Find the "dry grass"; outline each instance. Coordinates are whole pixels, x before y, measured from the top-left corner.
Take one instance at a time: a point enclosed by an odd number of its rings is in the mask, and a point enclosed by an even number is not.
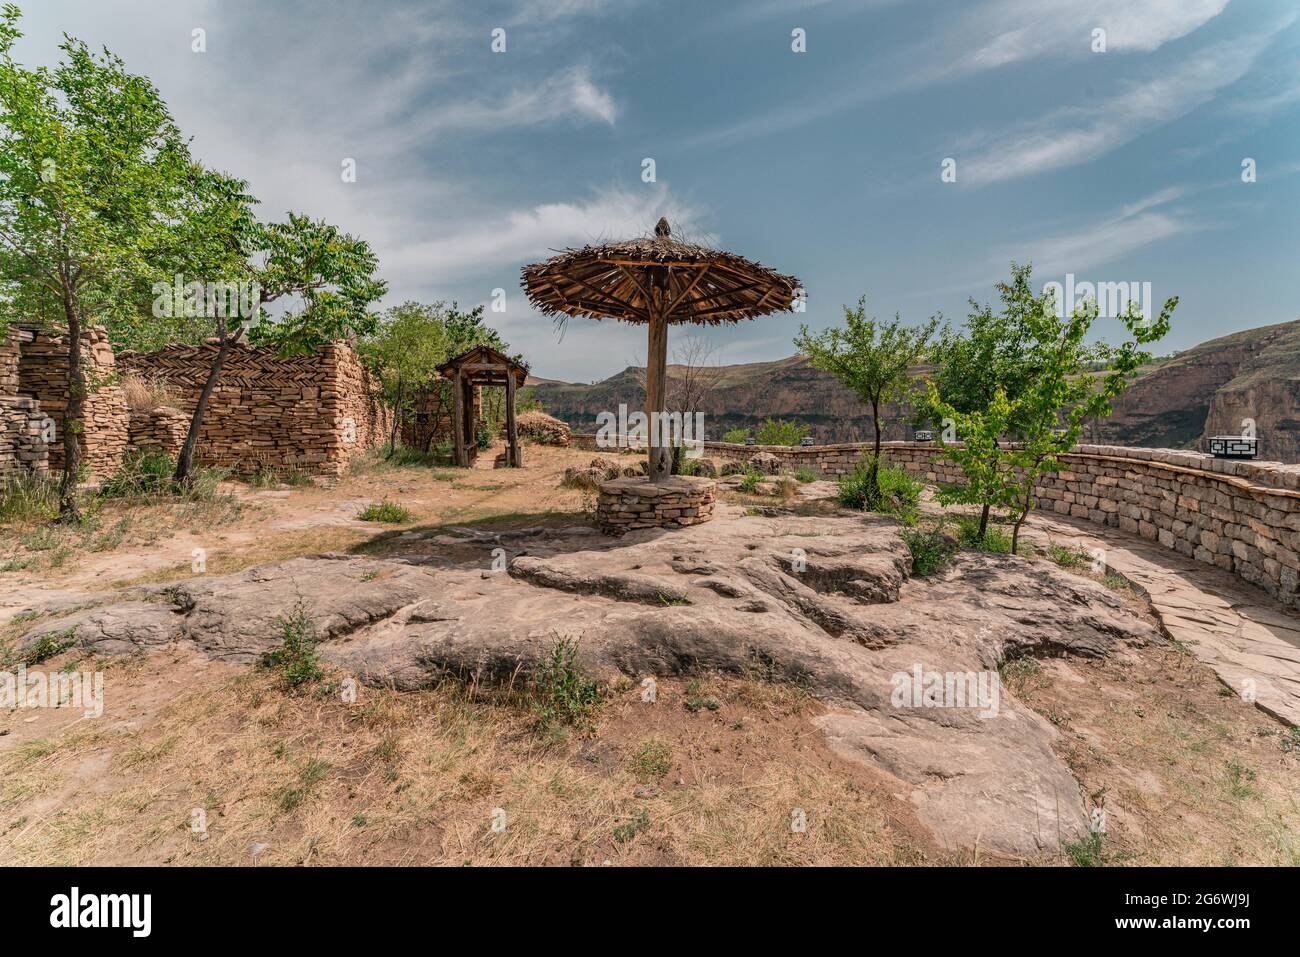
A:
[[[708,679],[708,691],[722,703],[718,711],[690,712],[681,703],[690,692],[678,682],[662,682],[657,704],[642,703],[638,689],[615,692],[601,710],[596,735],[537,736],[526,708],[509,701],[474,700],[458,685],[407,694],[361,689],[357,703],[348,705],[328,683],[307,694],[285,695],[265,672],[200,679],[143,721],[92,729],[89,721],[0,752],[0,863],[360,864],[914,864],[935,858],[935,850],[907,807],[889,795],[884,779],[834,758],[808,720],[818,706],[795,690],[748,681]],[[146,665],[127,666],[133,681],[171,682],[188,667],[180,661],[148,678]],[[190,830],[197,808],[206,816],[206,838]],[[650,764],[639,758],[649,740],[661,749]],[[806,831],[790,827],[797,809],[805,811]],[[505,830],[492,830],[497,809],[504,810]]]
[[[119,383],[129,410],[136,412],[148,412],[163,406],[179,407],[178,397],[171,391],[166,379],[152,379],[133,374],[125,374]]]
[[[1008,689],[1064,732],[1057,750],[1079,780],[1089,808],[1105,808],[1107,828],[1101,854],[1105,863],[1149,865],[1300,865],[1300,793],[1295,788],[1300,756],[1283,748],[1286,729],[1223,687],[1210,670],[1172,645],[1162,643],[1119,658],[1095,660],[1070,658],[1005,666]]]

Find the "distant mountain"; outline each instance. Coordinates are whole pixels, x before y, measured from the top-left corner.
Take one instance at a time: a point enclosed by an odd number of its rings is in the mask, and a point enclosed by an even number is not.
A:
[[[1201,344],[1144,368],[1115,406],[1115,414],[1099,425],[1098,436],[1113,444],[1200,448],[1205,436],[1242,433],[1246,419],[1254,419],[1261,459],[1300,463],[1300,320],[1239,332]]]
[[[1255,419],[1261,458],[1300,463],[1300,320],[1236,333],[1203,344],[1145,367],[1115,406],[1115,414],[1085,432],[1085,440],[1127,445],[1198,448],[1206,435],[1242,433],[1244,418]],[[758,426],[768,417],[790,419],[809,425],[814,438],[823,443],[867,440],[873,434],[871,415],[852,393],[830,375],[812,368],[799,356],[779,360],[721,367],[719,382],[704,410],[707,438],[718,439],[726,430]],[[548,412],[580,431],[595,431],[597,413],[616,410],[622,402],[632,411],[643,407],[644,397],[636,369],[631,367],[593,385],[530,379],[530,387]],[[883,415],[886,439],[907,439],[913,432],[898,409],[890,407]],[[669,377],[682,375],[681,366],[668,366]]]

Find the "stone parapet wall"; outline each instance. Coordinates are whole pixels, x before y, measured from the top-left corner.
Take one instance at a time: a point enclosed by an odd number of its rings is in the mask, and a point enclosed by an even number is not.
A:
[[[322,346],[308,354],[283,357],[271,349],[237,345],[230,352],[204,418],[195,455],[199,464],[227,467],[239,474],[294,471],[334,476],[341,475],[352,457],[385,441],[391,422],[388,412],[377,401],[374,388],[353,347],[341,342]],[[119,367],[147,380],[164,381],[186,421],[191,416],[217,348],[214,342],[196,346],[176,345],[149,353],[125,352],[118,357]]]
[[[1079,444],[1061,458],[1062,470],[1042,478],[1036,493],[1039,508],[1131,532],[1181,554],[1224,569],[1260,587],[1291,607],[1300,603],[1300,465],[1220,459],[1198,452]],[[708,442],[705,454],[718,461],[745,462],[760,451],[776,455],[784,470],[810,468],[831,479],[847,474],[871,446],[865,443],[798,447],[753,446]],[[886,442],[883,446],[887,461],[932,484],[962,482],[958,467],[939,458],[937,446],[928,443]],[[597,448],[593,435],[574,435],[573,444],[579,448]]]

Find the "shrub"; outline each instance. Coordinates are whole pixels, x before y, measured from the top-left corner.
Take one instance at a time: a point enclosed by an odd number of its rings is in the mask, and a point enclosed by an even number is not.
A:
[[[124,458],[121,470],[115,476],[101,484],[100,493],[102,497],[115,498],[156,494],[173,490],[172,477],[175,470],[175,461],[167,454],[155,449],[129,451]]]
[[[799,482],[805,484],[819,480],[820,477],[816,471],[808,467],[804,467],[796,470],[793,474],[795,479]]]
[[[547,658],[540,663],[533,677],[531,705],[539,729],[545,730],[561,724],[576,724],[587,721],[600,699],[601,690],[598,682],[586,676],[577,659],[577,642],[566,638],[559,638]]]
[[[957,517],[958,537],[961,547],[1001,554],[1011,554],[1011,536],[1002,528],[994,524],[988,525],[982,542],[979,536],[979,516],[965,515]],[[1022,544],[1021,552],[1027,547]]]
[[[738,486],[738,490],[751,493],[755,491],[758,484],[769,478],[766,474],[756,470],[748,470]]]
[[[408,509],[384,499],[381,503],[371,503],[357,515],[360,520],[396,524],[408,523],[412,518],[412,514]]]
[[[723,435],[722,441],[726,443],[739,444],[743,444],[750,435],[750,430],[746,428],[738,428],[726,431]]]
[[[912,574],[923,577],[933,575],[942,571],[951,559],[956,547],[955,542],[944,533],[942,527],[936,527],[928,530],[914,529],[904,529],[902,536],[912,555]]]
[[[881,466],[876,470],[876,481],[872,483],[872,457],[865,454],[852,472],[839,478],[837,500],[843,506],[860,510],[871,510],[894,516],[906,524],[914,524],[919,514],[919,502],[924,485],[899,467]]]
[[[760,445],[767,445],[790,446],[799,445],[801,440],[808,434],[810,427],[806,425],[801,425],[793,421],[775,420],[768,418],[758,429],[756,433],[756,442]]]
[[[260,662],[264,667],[277,669],[284,684],[291,689],[308,682],[319,680],[323,675],[316,651],[315,631],[306,601],[300,600],[289,615],[277,617],[276,623],[280,630],[280,647],[265,653]]]

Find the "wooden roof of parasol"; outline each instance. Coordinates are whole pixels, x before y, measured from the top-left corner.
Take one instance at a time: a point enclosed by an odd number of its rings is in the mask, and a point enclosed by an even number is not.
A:
[[[774,312],[791,311],[799,281],[738,255],[672,239],[667,219],[660,219],[653,236],[568,250],[523,269],[521,284],[530,301],[544,314],[555,316],[584,316],[595,319],[611,318],[631,322],[650,323],[654,311],[661,310],[666,323],[732,323]]]

